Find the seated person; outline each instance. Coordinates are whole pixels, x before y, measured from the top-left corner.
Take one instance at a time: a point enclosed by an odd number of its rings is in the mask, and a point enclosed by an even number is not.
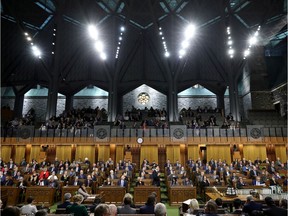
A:
[[[72,195],[70,194],[72,193],[65,193],[64,196],[64,202],[63,203],[58,205],[57,208],[65,208],[69,205],[73,205],[72,204],[70,201]]]
[[[30,196],[30,197],[27,198],[27,205],[23,205],[20,210],[22,215],[32,215],[36,213],[37,211],[37,209],[35,205],[32,205],[32,204],[34,200],[34,198]]]
[[[127,196],[125,197],[124,198],[124,202],[123,200],[124,205],[123,206],[119,206],[117,209],[117,214],[136,214],[136,210],[135,208],[131,208],[132,201],[131,197]]]
[[[81,195],[85,198],[83,199],[87,199],[90,195],[87,191],[85,185],[84,184],[80,184],[79,188],[77,192],[79,192],[77,193]]]
[[[155,196],[153,195],[149,195],[147,201],[144,206],[140,207],[140,214],[154,214],[154,206],[156,202]]]
[[[257,176],[256,179],[255,178],[252,182],[252,185],[257,186],[265,186],[265,184],[266,183],[262,182],[261,183],[260,176]]]
[[[70,213],[74,213],[74,215],[88,216],[88,213],[86,207],[83,205],[80,204],[82,203],[84,199],[82,195],[80,194],[78,194],[73,196],[73,203],[72,205],[68,205],[66,208],[66,212],[70,214]]]
[[[195,210],[199,210],[199,204],[197,199],[191,199],[189,206],[189,209],[187,211],[188,214],[194,214],[194,212]]]
[[[136,186],[136,187],[139,186],[144,185],[144,182],[142,181],[142,177],[137,177]]]

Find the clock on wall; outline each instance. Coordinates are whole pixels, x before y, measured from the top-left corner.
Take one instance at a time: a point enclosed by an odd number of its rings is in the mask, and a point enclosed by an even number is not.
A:
[[[137,142],[138,144],[142,144],[144,140],[142,139],[144,138],[139,137],[138,139],[137,137]]]

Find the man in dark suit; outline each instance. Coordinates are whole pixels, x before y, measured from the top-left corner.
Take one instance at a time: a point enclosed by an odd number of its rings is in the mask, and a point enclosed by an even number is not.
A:
[[[64,202],[63,203],[58,205],[57,208],[65,208],[69,205],[73,205],[72,204],[70,201],[71,197],[71,193],[65,193],[64,196]]]
[[[13,184],[14,184],[11,176],[10,175],[6,175],[5,181],[4,185],[7,186],[13,186]]]
[[[262,204],[258,203],[256,203],[253,199],[252,195],[248,195],[246,199],[246,202],[244,206],[242,211],[245,213],[248,213],[250,216],[254,210],[261,211],[262,211]]]
[[[125,179],[125,174],[124,176],[123,174],[117,183],[118,186],[125,187],[125,189],[128,185],[128,183]]]
[[[136,214],[136,210],[135,208],[131,208],[132,200],[130,196],[126,196],[128,197],[124,197],[124,205],[117,208],[117,214]]]
[[[140,207],[140,214],[154,214],[154,206],[156,202],[155,197],[154,195],[149,195],[146,203],[144,206]]]
[[[160,171],[159,173],[160,169],[158,165],[153,172],[152,174],[153,184],[153,185],[160,186]]]
[[[266,203],[268,207],[269,208],[264,210],[264,214],[268,216],[274,216],[287,215],[287,209],[278,207],[276,206],[274,200],[270,197],[266,197],[265,199],[265,203]]]

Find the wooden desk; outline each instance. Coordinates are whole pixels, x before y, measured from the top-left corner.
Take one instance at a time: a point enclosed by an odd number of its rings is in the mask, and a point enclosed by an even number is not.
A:
[[[50,206],[52,206],[54,203],[54,197],[56,189],[54,188],[43,186],[30,186],[32,187],[27,187],[26,190],[25,202],[27,202],[27,198],[30,196],[34,197],[34,204],[37,205],[44,205],[45,207]]]
[[[72,197],[75,195],[79,188],[79,186],[64,186],[60,189],[62,190],[61,196],[61,200],[62,204],[64,201],[64,197],[65,193],[69,193],[73,196]],[[86,187],[87,192],[90,194],[92,193],[91,189],[90,187]]]
[[[168,191],[169,191],[168,195],[169,194],[170,205],[181,205],[183,201],[187,200],[188,199],[196,198],[196,187],[186,186],[169,186]]]
[[[126,188],[125,187],[115,186],[101,186],[97,189],[96,193],[99,194],[102,192],[104,193],[104,197],[103,198],[105,201],[105,203],[109,203],[120,204],[123,202],[123,198],[126,192]]]
[[[134,187],[134,203],[137,205],[142,205],[146,203],[147,201],[148,196],[153,192],[156,192],[157,194],[157,201],[159,202],[161,198],[160,191],[160,187],[152,186],[137,186],[139,187]]]
[[[7,201],[6,206],[10,205],[13,206],[17,205],[18,204],[18,200],[21,190],[20,188],[9,186],[1,186],[1,199],[3,202],[3,204],[5,200]]]

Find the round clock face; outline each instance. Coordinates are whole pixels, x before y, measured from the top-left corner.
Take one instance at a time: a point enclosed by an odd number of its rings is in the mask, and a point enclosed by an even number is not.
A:
[[[26,139],[30,137],[30,130],[26,128],[22,129],[20,131],[20,136],[22,139]]]
[[[138,139],[137,137],[137,143],[139,143],[139,144],[143,143],[143,138],[139,137]]]

